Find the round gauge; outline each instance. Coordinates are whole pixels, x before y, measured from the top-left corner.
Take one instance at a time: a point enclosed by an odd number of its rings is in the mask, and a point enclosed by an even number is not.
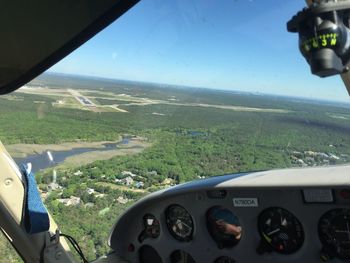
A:
[[[146,214],[143,218],[144,225],[144,229],[139,236],[139,238],[138,239],[141,244],[145,239],[150,238],[154,238],[152,239],[159,237],[160,233],[160,224],[159,222],[154,215],[150,214]]]
[[[318,226],[319,238],[323,245],[323,250],[331,256],[333,257],[337,257],[341,259],[350,259],[350,209],[334,209],[327,212],[320,218]]]
[[[191,216],[187,211],[186,209],[179,205],[170,205],[166,210],[165,214],[166,216],[166,220],[167,226],[169,231],[173,237],[180,241],[188,241],[192,240],[192,237],[194,229],[194,225],[193,220]]]
[[[228,209],[220,206],[214,206],[209,209],[206,214],[207,222],[207,227],[208,231],[212,237],[216,242],[219,248],[229,248],[235,246],[240,240],[242,236],[242,228],[239,221],[238,217],[234,214]]]
[[[173,263],[196,263],[192,256],[186,252],[181,250],[175,250],[170,256],[170,262]]]
[[[259,216],[258,221],[258,226],[262,241],[270,247],[270,249],[283,254],[290,254],[296,252],[303,245],[304,239],[304,234],[302,226],[299,220],[290,212],[282,208],[273,207],[264,210]]]

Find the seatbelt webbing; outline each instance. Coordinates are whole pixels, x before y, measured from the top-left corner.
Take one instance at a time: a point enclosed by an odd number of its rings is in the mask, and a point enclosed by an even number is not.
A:
[[[34,174],[28,170],[26,165],[22,165],[21,170],[26,180],[26,187],[25,191],[26,197],[25,202],[24,221],[24,225],[27,233],[32,234],[48,231],[50,226],[49,216],[47,210],[42,201],[37,186]]]

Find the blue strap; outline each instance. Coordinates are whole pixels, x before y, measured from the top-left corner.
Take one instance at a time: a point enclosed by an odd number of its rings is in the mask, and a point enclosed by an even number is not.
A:
[[[48,213],[41,199],[40,194],[37,187],[34,174],[28,170],[26,165],[22,165],[21,170],[26,180],[26,187],[25,191],[26,195],[24,217],[24,225],[27,233],[32,234],[48,231],[50,226],[49,218]]]

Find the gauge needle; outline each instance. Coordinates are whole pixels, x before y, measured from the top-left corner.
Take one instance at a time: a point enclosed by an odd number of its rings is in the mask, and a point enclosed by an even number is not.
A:
[[[176,224],[179,230],[182,230],[183,226],[183,224],[181,220],[177,219]]]
[[[192,228],[185,223],[179,219],[176,221],[176,224],[181,231],[184,227],[185,227],[189,229]]]
[[[280,228],[278,228],[274,230],[266,234],[269,236],[280,231]]]
[[[192,228],[190,226],[183,222],[181,222],[181,224],[189,229]]]
[[[287,222],[286,218],[282,218],[281,216],[281,225],[285,227],[287,226]]]

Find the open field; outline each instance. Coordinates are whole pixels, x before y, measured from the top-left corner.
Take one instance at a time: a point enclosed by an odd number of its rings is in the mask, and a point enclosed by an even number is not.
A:
[[[106,112],[114,110],[118,112],[127,113],[128,106],[166,105],[174,106],[195,107],[200,107],[224,109],[236,111],[251,112],[264,112],[285,113],[290,112],[286,109],[262,108],[227,105],[221,105],[201,103],[186,103],[174,102],[174,100],[166,100],[152,99],[145,97],[135,97],[130,95],[99,91],[97,90],[76,90],[60,88],[51,89],[46,87],[45,88],[39,87],[23,87],[16,93],[21,93],[45,96],[56,97],[57,101],[53,102],[53,106],[61,108],[82,109],[97,112]],[[82,101],[88,102],[86,104]]]

